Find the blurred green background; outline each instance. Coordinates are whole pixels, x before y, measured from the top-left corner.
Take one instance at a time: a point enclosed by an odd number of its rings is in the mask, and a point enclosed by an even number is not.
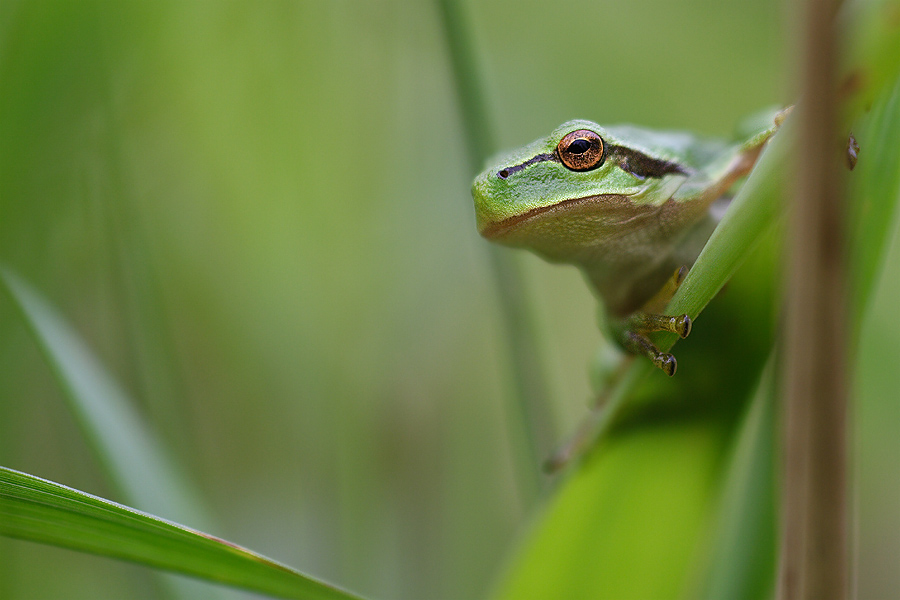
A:
[[[461,123],[438,14],[433,3],[418,1],[102,1],[0,0],[0,259],[42,291],[69,319],[139,403],[141,410],[214,509],[223,529],[210,532],[372,597],[474,599],[487,589],[537,505],[516,490],[509,421],[510,372],[486,244],[475,233]],[[499,140],[504,147],[524,144],[571,117],[689,129],[726,136],[742,115],[792,99],[790,55],[797,41],[782,3],[725,1],[548,2],[513,0],[468,3]],[[895,586],[900,533],[896,427],[900,422],[895,366],[900,357],[900,329],[891,300],[900,292],[898,259],[878,296],[880,315],[864,336],[862,386],[883,401],[859,406],[857,459],[861,598]],[[0,297],[0,463],[115,500],[34,343],[6,297]],[[551,388],[546,403],[554,438],[561,439],[576,425],[589,398],[587,364],[601,337],[594,324],[595,302],[576,272],[521,254]],[[146,569],[48,547],[0,538],[0,598],[155,598],[158,591]]]

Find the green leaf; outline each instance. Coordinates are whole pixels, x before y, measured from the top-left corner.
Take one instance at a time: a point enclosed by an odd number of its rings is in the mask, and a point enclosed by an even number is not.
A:
[[[603,452],[593,453],[565,483],[551,502],[496,593],[495,598],[515,600],[558,598],[669,598],[681,596],[696,548],[696,541],[713,503],[718,441],[715,432],[703,422],[688,423],[665,423],[629,431],[604,445]]]
[[[0,535],[55,545],[126,560],[280,597],[310,600],[351,600],[359,597],[317,580],[251,551],[223,540],[134,509],[52,482],[0,466]]]

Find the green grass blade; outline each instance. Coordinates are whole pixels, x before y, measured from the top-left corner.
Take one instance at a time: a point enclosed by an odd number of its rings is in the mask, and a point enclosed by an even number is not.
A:
[[[894,231],[900,194],[900,145],[896,144],[900,136],[900,78],[895,72],[893,85],[885,90],[855,136],[860,145],[860,158],[856,169],[850,176],[851,219],[850,282],[855,311],[863,315],[868,308],[869,300],[884,266],[890,232]]]
[[[70,407],[108,474],[114,487],[122,493],[126,501],[140,508],[210,530],[206,516],[186,479],[178,471],[158,441],[134,410],[132,401],[108,373],[79,336],[49,303],[22,279],[8,268],[0,264],[0,285],[4,286],[24,318],[64,393]]]
[[[846,103],[848,114],[857,115],[871,106],[882,93],[883,89],[890,86],[900,67],[900,38],[897,34],[897,15],[900,10],[900,3],[896,0],[868,0],[842,3],[839,23],[844,31],[845,39],[841,80],[845,90],[852,90],[853,94]]]
[[[769,143],[755,167],[737,195],[667,308],[667,314],[689,314],[694,320],[735,273],[756,244],[777,221],[784,212],[783,195],[785,169],[790,161],[793,143],[792,120],[789,116],[780,131]],[[660,348],[670,348],[678,338],[673,334],[660,337]]]
[[[775,458],[776,438],[776,387],[774,358],[770,357],[744,419],[729,462],[714,535],[709,554],[709,562],[698,588],[690,597],[714,599],[749,600],[768,597],[774,584],[777,549],[777,512]]]
[[[133,408],[133,402],[103,367],[79,336],[47,301],[11,270],[0,264],[0,286],[4,286],[23,317],[63,392],[68,405],[102,465],[113,487],[132,505],[208,530],[215,529],[189,481],[183,477],[151,430],[147,428]],[[225,600],[234,596],[230,592],[201,585],[193,581],[165,576],[162,581],[171,597],[196,599]]]
[[[517,461],[517,476],[519,491],[526,505],[534,499],[546,482],[539,472],[540,457],[546,454],[552,446],[552,414],[547,408],[550,388],[539,348],[533,311],[517,259],[510,250],[491,244],[488,251],[500,301],[515,393],[515,405],[510,407],[511,423],[519,428],[510,432],[516,446],[514,455]],[[468,161],[473,176],[483,167],[487,158],[497,150],[491,120],[487,114],[485,89],[464,5],[456,0],[435,0],[447,45],[464,130]]]
[[[55,545],[126,560],[280,597],[310,600],[351,600],[359,597],[317,580],[242,547],[137,510],[46,480],[0,466],[0,535]]]

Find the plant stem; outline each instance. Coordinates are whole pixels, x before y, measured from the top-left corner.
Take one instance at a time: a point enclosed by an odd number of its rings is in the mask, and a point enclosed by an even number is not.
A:
[[[796,193],[791,218],[787,290],[786,338],[784,344],[784,393],[786,419],[782,558],[778,595],[781,600],[818,599],[843,599],[848,597],[847,470],[847,412],[845,283],[840,153],[836,152],[837,107],[835,77],[837,63],[836,0],[805,0],[802,14],[806,27],[802,61],[802,101],[799,107],[800,146]]]
[[[491,265],[498,290],[517,400],[511,411],[517,416],[512,420],[511,438],[519,441],[516,456],[520,494],[526,507],[546,483],[539,471],[541,457],[546,456],[552,448],[550,412],[547,408],[549,396],[545,372],[539,353],[533,318],[519,266],[509,251],[492,245],[489,249]],[[463,10],[456,0],[437,0],[447,42],[465,134],[470,170],[474,175],[497,148],[486,107],[484,88]]]

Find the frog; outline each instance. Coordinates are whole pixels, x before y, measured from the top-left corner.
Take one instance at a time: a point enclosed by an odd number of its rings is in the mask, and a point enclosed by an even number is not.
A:
[[[734,142],[681,131],[657,130],[631,125],[603,126],[588,120],[569,120],[538,140],[492,159],[472,185],[477,231],[493,243],[530,250],[550,262],[576,265],[601,303],[598,320],[607,338],[631,355],[644,356],[669,377],[677,371],[677,360],[671,353],[661,351],[651,339],[652,332],[667,331],[686,339],[694,325],[688,314],[670,315],[664,311],[716,226],[736,185],[751,172],[764,148],[790,112],[790,108],[760,113],[745,122],[742,134]]]

